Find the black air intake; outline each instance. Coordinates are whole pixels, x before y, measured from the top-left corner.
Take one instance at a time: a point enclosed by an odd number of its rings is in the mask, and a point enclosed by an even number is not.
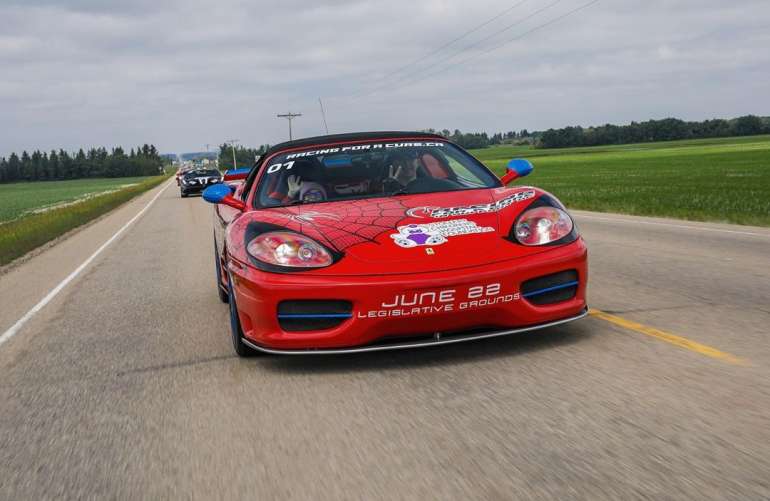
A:
[[[352,305],[350,301],[336,300],[290,300],[279,303],[277,315],[280,327],[286,331],[304,331],[328,329],[335,327],[352,317]]]
[[[548,305],[568,300],[574,298],[577,292],[578,284],[578,275],[575,269],[561,272],[532,279],[522,283],[521,290],[522,296],[531,303],[535,305]]]

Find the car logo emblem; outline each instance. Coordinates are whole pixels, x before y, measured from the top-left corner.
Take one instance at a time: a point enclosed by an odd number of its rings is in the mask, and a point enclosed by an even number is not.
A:
[[[434,249],[429,247],[425,249],[426,253],[426,254],[430,255],[434,255],[435,253]]]

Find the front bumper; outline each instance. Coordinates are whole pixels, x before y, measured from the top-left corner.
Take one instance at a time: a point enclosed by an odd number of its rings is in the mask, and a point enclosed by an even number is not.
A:
[[[309,274],[276,274],[261,271],[232,259],[228,263],[244,336],[244,343],[255,349],[271,353],[335,353],[369,351],[429,346],[507,335],[556,325],[581,318],[586,313],[587,251],[580,238],[572,244],[551,248],[535,255],[500,263],[446,272],[377,276],[324,276]],[[317,330],[287,331],[281,328],[277,315],[279,302],[297,300],[344,300],[352,303],[352,315],[335,327]],[[575,297],[554,304],[535,305],[521,294],[521,284],[525,281],[566,270],[575,270],[579,276]]]
[[[195,193],[200,193],[207,187],[211,185],[199,185],[195,184],[197,185],[181,185],[180,187],[182,192],[186,194]]]
[[[491,338],[527,332],[559,325],[583,318],[587,315],[588,309],[586,308],[577,315],[560,320],[521,328],[489,332],[459,333],[444,335],[437,332],[433,336],[422,339],[416,339],[411,341],[384,343],[377,343],[370,345],[345,348],[305,349],[276,349],[258,345],[246,338],[242,338],[243,343],[258,351],[271,354],[290,355],[307,355],[324,354],[329,355],[407,349],[444,345]]]

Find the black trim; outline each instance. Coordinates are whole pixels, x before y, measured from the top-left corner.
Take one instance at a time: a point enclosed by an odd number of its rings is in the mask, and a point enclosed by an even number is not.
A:
[[[553,304],[573,299],[576,296],[579,284],[579,276],[577,270],[571,269],[530,279],[522,283],[520,288],[522,297],[531,303],[540,306]]]
[[[277,309],[278,322],[283,331],[298,332],[329,329],[338,326],[352,317],[352,302],[345,300],[332,300],[284,300],[279,303]]]
[[[299,139],[278,144],[271,147],[263,156],[266,157],[284,149],[315,145],[318,144],[337,143],[361,140],[363,141],[370,140],[400,138],[404,137],[425,138],[447,140],[443,136],[422,132],[398,131],[385,131],[381,132],[365,132],[325,135]]]

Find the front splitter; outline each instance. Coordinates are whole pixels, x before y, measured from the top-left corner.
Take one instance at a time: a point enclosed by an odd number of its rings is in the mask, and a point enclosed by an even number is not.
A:
[[[455,333],[447,335],[436,333],[431,339],[399,343],[383,344],[376,344],[357,347],[325,349],[314,349],[286,350],[269,348],[258,345],[245,338],[241,338],[243,343],[253,349],[264,353],[284,355],[329,355],[383,351],[403,349],[411,349],[459,343],[510,335],[542,329],[559,325],[578,320],[586,316],[588,312],[587,306],[579,315],[546,323],[514,329],[470,334]]]

